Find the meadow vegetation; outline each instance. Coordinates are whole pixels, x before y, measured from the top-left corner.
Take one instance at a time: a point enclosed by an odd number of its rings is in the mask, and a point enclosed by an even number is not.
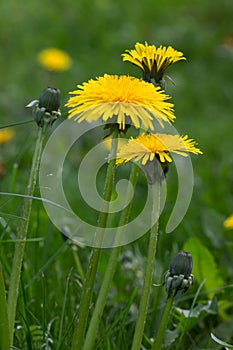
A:
[[[233,255],[232,230],[224,228],[224,220],[233,213],[233,156],[232,137],[233,121],[232,117],[233,75],[233,2],[229,0],[218,1],[200,0],[193,2],[182,0],[161,2],[149,0],[143,2],[102,0],[90,1],[59,0],[55,2],[32,0],[28,3],[11,0],[0,4],[0,42],[2,48],[0,58],[0,126],[13,131],[12,139],[0,146],[0,259],[5,288],[7,293],[12,272],[12,263],[19,225],[21,221],[23,197],[13,195],[24,195],[26,191],[38,128],[32,117],[31,110],[24,108],[29,102],[38,98],[42,90],[48,86],[54,86],[60,89],[62,98],[61,109],[62,118],[67,118],[66,104],[69,98],[69,92],[76,89],[76,85],[105,74],[128,74],[141,78],[140,71],[134,66],[122,61],[121,54],[127,49],[132,49],[136,42],[170,46],[185,53],[186,61],[176,63],[167,70],[166,89],[175,105],[176,122],[175,126],[181,135],[188,134],[197,141],[203,155],[191,155],[194,177],[194,184],[192,200],[184,219],[174,231],[167,235],[165,228],[175,202],[177,193],[177,177],[175,165],[171,164],[166,179],[168,192],[165,207],[160,219],[158,245],[155,262],[155,270],[141,349],[150,349],[166,303],[166,293],[161,284],[173,256],[180,250],[192,253],[195,283],[186,293],[177,296],[168,325],[164,349],[227,349],[219,340],[233,345]],[[70,349],[86,271],[92,247],[75,245],[60,232],[49,219],[41,200],[33,199],[22,268],[16,317],[13,349]],[[95,349],[131,349],[146,265],[148,238],[147,234],[137,240],[122,247],[97,334]],[[73,210],[92,224],[96,222],[99,213],[84,203],[77,185],[77,172],[81,158],[109,131],[98,129],[94,134],[90,133],[73,147],[66,158],[63,175],[65,191]],[[66,51],[73,62],[67,71],[53,72],[46,70],[38,61],[38,53],[50,46]],[[131,218],[135,218],[142,209],[147,193],[147,182],[144,174],[139,172]],[[97,298],[112,249],[105,249],[101,255],[94,287],[92,308]],[[121,172],[117,169],[116,180],[123,176],[128,179],[130,166],[126,165]],[[99,172],[99,192],[103,189],[105,167]],[[116,225],[120,216],[109,215],[111,224]],[[45,143],[56,127],[56,121],[45,136]],[[0,277],[0,300],[4,299],[3,281]],[[40,190],[38,182],[33,196],[40,197]]]

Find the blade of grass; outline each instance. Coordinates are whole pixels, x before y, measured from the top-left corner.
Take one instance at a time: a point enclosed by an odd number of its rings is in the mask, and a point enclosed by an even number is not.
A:
[[[3,125],[0,124],[0,129],[2,129],[15,126],[22,125],[30,123],[35,122],[34,119],[30,119],[32,120],[27,120],[19,122],[12,123]]]
[[[0,264],[0,349],[9,349],[10,347],[10,340],[9,327],[7,310],[7,306],[5,289],[4,280],[2,272],[2,267]]]
[[[15,192],[16,188],[16,184],[18,172],[18,163],[14,163],[12,169],[12,176],[10,186],[10,192],[13,193]],[[13,211],[14,213],[14,208],[15,204],[14,197],[11,201],[10,208],[12,213]]]
[[[26,289],[32,285],[40,276],[53,262],[61,253],[69,243],[68,239],[67,241],[65,241],[61,247],[54,253],[53,254],[47,261],[40,269],[37,274],[34,275],[32,279],[28,281],[29,282],[25,285],[25,289]]]
[[[65,310],[67,299],[68,293],[68,289],[71,275],[72,269],[69,273],[68,277],[67,277],[65,290],[64,295],[62,306],[62,309],[60,319],[59,333],[58,338],[58,345],[59,347],[61,342],[62,336],[63,328],[65,316]]]
[[[117,342],[117,349],[120,350],[122,349],[122,344],[124,344],[125,343],[123,338],[123,334],[125,331],[125,330],[127,319],[129,312],[131,306],[138,292],[138,290],[139,289],[135,288],[132,293],[126,306],[124,310],[123,317],[122,322],[121,320],[120,327],[119,336]]]
[[[82,265],[80,261],[79,256],[77,252],[77,246],[71,246],[72,251],[74,260],[76,265],[77,270],[79,274],[82,285],[83,284],[85,280],[85,276],[83,270]]]
[[[18,305],[19,303],[19,310],[20,316],[21,314],[23,328],[25,333],[25,337],[27,345],[27,349],[29,350],[33,350],[32,337],[30,330],[30,325],[28,319],[28,311],[26,305],[26,296],[22,278],[20,284],[19,300]]]
[[[31,195],[20,194],[7,192],[1,192],[0,190],[0,194],[3,195],[15,197],[21,197],[25,199],[31,199],[42,201],[57,207],[67,211],[70,212],[70,210],[60,205],[55,202],[48,200],[44,198],[38,197]],[[25,219],[23,216],[22,219]]]

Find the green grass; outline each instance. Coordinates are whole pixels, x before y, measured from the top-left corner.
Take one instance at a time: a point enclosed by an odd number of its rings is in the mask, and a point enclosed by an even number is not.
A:
[[[221,340],[233,344],[232,332],[233,264],[232,231],[223,230],[223,221],[233,210],[232,102],[233,86],[233,46],[223,44],[233,36],[232,16],[233,6],[232,0],[214,1],[209,0],[179,1],[168,0],[163,2],[148,0],[143,2],[98,0],[92,2],[88,1],[60,0],[55,2],[31,0],[29,5],[13,0],[0,4],[0,40],[2,48],[0,58],[0,126],[32,119],[31,111],[24,109],[27,103],[36,98],[46,86],[53,84],[62,91],[62,111],[65,116],[67,110],[63,107],[68,97],[68,92],[74,89],[77,84],[105,73],[130,74],[140,77],[140,72],[128,63],[122,63],[120,55],[125,49],[133,48],[136,41],[170,45],[183,52],[188,60],[171,66],[166,73],[176,82],[175,87],[167,80],[166,91],[173,96],[177,118],[175,126],[181,134],[187,134],[195,139],[204,153],[203,156],[192,157],[195,180],[193,197],[186,216],[173,233],[165,234],[165,227],[175,201],[177,190],[176,171],[172,164],[167,177],[168,195],[160,226],[160,235],[153,284],[160,283],[172,257],[176,252],[186,246],[197,256],[195,238],[201,243],[200,256],[194,260],[196,283],[188,292],[177,300],[169,327],[171,332],[166,338],[172,340],[169,349],[222,349],[210,337],[211,332]],[[61,234],[50,221],[40,200],[34,200],[24,258],[16,322],[14,349],[41,349],[46,343],[48,349],[70,349],[75,315],[78,309],[82,288],[82,280],[77,263],[77,256],[85,272],[87,267],[91,248],[74,247],[69,241],[65,241]],[[96,341],[96,349],[130,349],[136,320],[146,261],[148,236],[144,236],[137,241],[123,247],[109,294]],[[0,148],[0,162],[4,164],[5,174],[0,176],[0,191],[25,194],[37,132],[36,124],[29,123],[12,127],[16,133],[14,139]],[[14,247],[23,198],[0,195],[0,257],[6,290],[8,290]],[[75,192],[77,170],[81,157],[94,143],[90,136],[71,151],[65,165],[63,178],[66,192],[73,206],[84,218],[90,215],[89,208],[84,206],[79,194]],[[57,75],[54,80],[37,64],[36,55],[41,50],[52,45],[68,52],[73,60],[73,66],[69,71]],[[162,287],[153,287],[143,343],[144,349],[150,349],[150,340],[155,334],[165,302],[165,293]],[[132,216],[141,210],[141,199],[147,189],[144,175],[140,173]],[[106,268],[110,252],[106,250],[101,257],[94,293],[95,301]],[[180,344],[175,340],[174,323],[180,334],[184,333]],[[190,310],[192,305],[193,316],[188,319],[180,309]],[[199,257],[207,269],[198,268]],[[126,177],[130,174],[126,167],[123,172]],[[41,196],[37,186],[35,196]],[[191,305],[196,295],[196,304]],[[213,284],[213,291],[207,288]],[[90,220],[95,220],[95,212]],[[96,143],[100,134],[96,134]]]

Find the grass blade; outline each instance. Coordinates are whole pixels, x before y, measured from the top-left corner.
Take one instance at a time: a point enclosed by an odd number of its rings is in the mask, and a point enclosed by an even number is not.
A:
[[[9,325],[8,320],[7,307],[5,289],[3,276],[2,271],[2,267],[0,264],[0,336],[0,349],[8,349],[10,348],[10,344]]]

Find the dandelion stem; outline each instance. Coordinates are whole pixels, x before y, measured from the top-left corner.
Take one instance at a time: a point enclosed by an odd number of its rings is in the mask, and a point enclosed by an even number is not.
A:
[[[170,313],[173,303],[174,298],[172,294],[168,297],[167,301],[163,314],[159,327],[155,340],[152,346],[152,350],[159,350],[161,349],[161,345],[163,340],[165,331],[166,331],[167,325],[169,318]]]
[[[74,330],[72,342],[72,350],[79,350],[83,349],[83,345],[89,312],[90,306],[92,299],[95,278],[101,253],[101,248],[93,248],[92,250],[90,259],[83,288],[80,304],[77,322]],[[104,234],[104,229],[106,226],[108,214],[109,205],[111,198],[114,179],[115,171],[115,159],[117,150],[118,138],[118,130],[119,129],[115,128],[112,135],[112,146],[110,159],[108,165],[103,196],[105,203],[104,207],[100,213],[98,223],[98,227],[96,233],[96,242],[98,247],[101,247],[101,240]]]
[[[12,269],[9,287],[8,300],[8,308],[9,330],[11,346],[13,344],[14,328],[14,324],[15,320],[19,287],[23,258],[27,236],[32,204],[32,197],[34,193],[39,165],[42,151],[42,147],[45,133],[45,129],[40,127],[38,131],[37,139],[30,173],[27,189],[26,195],[29,196],[24,198],[23,206],[21,215],[23,219],[20,224],[18,231],[17,237],[18,241],[15,246],[15,253],[14,253]]]
[[[138,316],[134,333],[133,341],[131,350],[140,350],[141,346],[146,319],[148,307],[153,275],[156,250],[157,246],[158,234],[158,222],[160,207],[160,191],[161,183],[158,179],[153,185],[149,185],[152,196],[153,203],[152,208],[152,223],[156,217],[156,222],[152,226],[150,232],[149,244],[148,251],[146,269],[144,283],[141,296]]]
[[[115,272],[118,260],[119,255],[121,251],[121,247],[120,243],[121,239],[124,229],[121,229],[122,226],[128,223],[130,213],[132,204],[128,204],[122,212],[119,222],[119,226],[117,230],[116,238],[118,246],[112,249],[107,268],[105,272],[103,280],[98,296],[96,303],[90,323],[86,337],[83,350],[92,350],[94,346],[97,330],[98,330],[99,322],[103,312],[111,282]],[[129,181],[134,188],[137,180],[138,168],[136,164],[133,164],[130,176]],[[126,193],[126,203],[128,203],[131,193],[131,187]]]

